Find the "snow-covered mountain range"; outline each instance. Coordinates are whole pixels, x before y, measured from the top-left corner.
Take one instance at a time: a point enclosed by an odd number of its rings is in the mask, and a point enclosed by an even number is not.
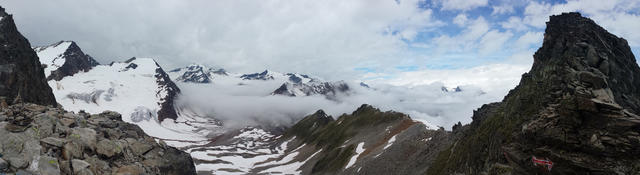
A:
[[[243,86],[258,81],[269,81],[281,83],[278,87],[263,87],[271,89],[269,94],[264,95],[304,96],[323,95],[329,98],[333,98],[339,93],[349,93],[349,85],[343,81],[338,81],[332,82],[324,81],[319,78],[297,73],[281,73],[267,70],[258,73],[242,74],[229,73],[223,69],[217,68],[210,68],[206,66],[198,64],[192,64],[186,67],[179,68],[169,71],[171,78],[177,82],[186,83],[201,83],[206,84],[210,83],[215,84],[232,85]]]
[[[46,68],[47,75],[57,101],[68,111],[83,111],[94,113],[110,110],[121,113],[123,121],[138,125],[149,135],[168,144],[191,154],[198,170],[201,174],[214,173],[236,174],[259,173],[300,173],[299,169],[307,160],[296,156],[300,149],[311,150],[315,148],[302,145],[294,138],[283,140],[284,129],[282,125],[257,124],[234,128],[225,128],[225,123],[217,116],[187,104],[174,103],[181,94],[181,88],[191,88],[196,87],[207,92],[226,89],[225,93],[237,93],[241,96],[249,95],[278,98],[317,98],[337,104],[356,93],[369,93],[380,90],[363,83],[350,83],[343,81],[325,81],[320,78],[296,73],[283,73],[267,70],[262,72],[245,74],[232,73],[220,68],[213,68],[198,64],[193,64],[166,72],[153,58],[132,58],[122,62],[113,62],[107,65],[100,65],[89,56],[83,53],[75,42],[63,41],[47,46],[34,48]],[[450,88],[442,87],[442,93],[455,93],[463,91],[460,87]],[[321,151],[303,153],[312,157]],[[435,126],[425,122],[427,128],[435,128]],[[235,91],[227,89],[251,89]],[[225,99],[212,99],[219,101]]]

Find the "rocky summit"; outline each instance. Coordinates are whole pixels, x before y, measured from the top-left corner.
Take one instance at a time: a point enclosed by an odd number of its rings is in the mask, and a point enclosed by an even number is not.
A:
[[[146,135],[139,127],[122,121],[120,114],[108,111],[99,114],[77,113],[67,112],[61,109],[32,104],[15,104],[1,109],[0,118],[0,173],[33,174],[45,174],[49,175],[62,174],[80,174],[84,175],[97,174],[173,174],[177,175],[190,174],[195,174],[195,168],[191,157],[186,153],[165,145],[164,142],[157,143],[155,139]]]
[[[507,95],[502,102],[483,106],[475,113],[471,124],[454,128],[454,143],[447,149],[442,151],[427,174],[602,174],[638,174],[640,170],[640,119],[638,115],[640,75],[640,70],[626,41],[608,32],[591,20],[578,13],[565,13],[560,15],[550,17],[544,37],[543,45],[536,53],[531,71],[523,75],[520,84]]]
[[[0,7],[0,98],[0,102],[10,104],[20,102],[27,102],[45,105],[57,105],[55,98],[50,88],[47,84],[43,70],[39,60],[36,54],[31,48],[30,44],[25,37],[23,37],[17,29],[12,16],[6,13],[4,8]]]

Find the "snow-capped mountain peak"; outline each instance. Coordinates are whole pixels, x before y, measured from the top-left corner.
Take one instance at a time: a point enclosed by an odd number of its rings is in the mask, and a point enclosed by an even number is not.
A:
[[[183,68],[178,68],[170,71],[170,74],[173,75],[172,78],[177,81],[181,82],[202,83],[210,83],[212,78],[211,78],[209,74],[210,74],[209,69],[203,65],[197,64],[192,64],[188,66]]]
[[[54,93],[59,102],[68,110],[75,111],[84,110],[91,113],[97,113],[107,110],[117,111],[123,114],[123,120],[129,122],[139,122],[143,120],[155,122],[161,121],[167,118],[176,119],[177,117],[173,104],[173,98],[181,91],[171,80],[157,63],[152,58],[135,58],[135,57],[124,62],[114,62],[109,65],[100,65],[87,72],[81,72],[71,76],[65,77],[59,81],[49,81],[49,85],[54,88]]]
[[[75,42],[71,41],[61,41],[47,46],[35,47],[33,48],[36,52],[42,64],[45,65],[45,75],[48,80],[54,79],[59,80],[66,76],[70,76],[78,72],[83,71],[89,71],[93,67],[100,64],[90,56],[82,52],[80,48]]]

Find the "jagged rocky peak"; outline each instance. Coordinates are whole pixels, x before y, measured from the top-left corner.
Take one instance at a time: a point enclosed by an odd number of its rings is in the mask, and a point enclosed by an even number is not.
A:
[[[241,78],[244,80],[273,80],[274,78],[274,77],[273,73],[267,70],[264,71],[260,73],[245,74],[240,77]]]
[[[171,74],[175,74],[174,78],[175,80],[180,82],[197,83],[210,83],[211,79],[209,69],[202,65],[196,64],[192,64],[188,66],[187,67],[175,69],[170,71]]]
[[[47,84],[42,66],[36,54],[32,49],[28,40],[18,31],[11,15],[5,12],[4,8],[0,7],[0,46],[0,81],[0,102],[9,104],[21,102],[27,102],[45,105],[57,105],[56,100],[51,89]]]
[[[640,83],[640,72],[634,56],[626,40],[618,37],[608,32],[590,19],[583,17],[578,13],[567,13],[550,17],[545,34],[543,45],[534,56],[534,65],[531,72],[544,72],[545,68],[550,65],[560,65],[570,67],[568,71],[582,82],[590,84],[590,88],[606,88],[610,89],[614,100],[619,104],[631,111],[636,113],[640,112],[640,88],[636,88]],[[564,56],[559,54],[564,52]]]
[[[85,72],[100,64],[89,55],[84,53],[74,41],[62,41],[46,46],[35,47],[33,48],[38,55],[40,61],[45,67],[45,74],[48,80],[54,80],[58,81],[67,76],[70,76],[81,71]]]
[[[169,73],[173,79],[179,82],[192,83],[211,83],[216,76],[228,76],[229,74],[224,69],[220,68],[211,68],[204,65],[198,64],[189,64],[191,65],[181,68],[179,68],[169,71]]]
[[[456,126],[456,142],[441,153],[428,174],[453,174],[457,173],[470,174],[591,174],[634,174],[640,171],[640,132],[640,118],[637,114],[640,96],[638,90],[640,70],[626,41],[608,32],[591,20],[582,16],[578,13],[564,13],[560,15],[551,16],[546,28],[543,46],[534,54],[534,63],[530,72],[523,75],[520,84],[508,94],[502,102],[484,106],[474,113],[473,123],[463,126]]]
[[[323,95],[330,99],[334,98],[340,93],[347,93],[350,89],[348,85],[343,81],[329,82],[311,81],[306,83],[296,83],[286,82],[282,84],[279,88],[272,92],[272,95],[282,95],[294,97],[300,96]]]

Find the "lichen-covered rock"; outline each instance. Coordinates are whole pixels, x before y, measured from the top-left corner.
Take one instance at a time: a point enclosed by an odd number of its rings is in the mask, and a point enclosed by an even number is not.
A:
[[[7,162],[8,167],[0,173],[62,174],[81,174],[85,175],[98,174],[124,174],[128,173],[147,174],[195,174],[195,168],[191,157],[186,153],[171,147],[157,143],[154,139],[146,135],[138,126],[121,121],[120,114],[112,112],[106,112],[94,115],[84,114],[71,114],[59,108],[46,107],[43,109],[34,104],[16,104],[0,110],[0,115],[8,116],[6,121],[0,121],[0,150],[1,158]],[[18,131],[9,131],[7,127],[11,123],[17,123],[13,120],[30,121],[30,123],[22,123],[26,129]],[[87,121],[80,125],[66,125],[57,118],[68,118],[77,121]]]

